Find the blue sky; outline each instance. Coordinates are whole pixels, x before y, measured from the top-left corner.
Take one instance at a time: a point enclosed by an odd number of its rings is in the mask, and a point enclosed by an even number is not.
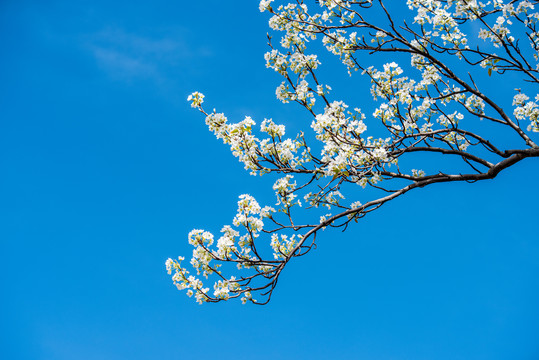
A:
[[[523,161],[493,181],[474,184],[443,184],[408,194],[371,214],[347,232],[327,231],[320,236],[318,250],[288,266],[270,304],[264,307],[227,303],[199,305],[174,288],[164,270],[165,259],[191,253],[186,234],[195,227],[216,231],[233,219],[238,195],[249,192],[269,205],[275,200],[268,180],[249,176],[228,150],[207,131],[202,117],[185,102],[188,94],[197,89],[205,94],[208,104],[238,121],[248,114],[259,123],[265,116],[286,124],[293,134],[311,122],[292,104],[282,105],[275,98],[275,87],[282,80],[264,66],[267,20],[255,1],[63,1],[2,1],[0,5],[0,33],[3,52],[0,61],[0,258],[2,294],[0,298],[0,357],[4,359],[62,360],[125,359],[252,359],[520,359],[539,359],[539,240],[537,229],[537,182],[539,167],[536,160]]]

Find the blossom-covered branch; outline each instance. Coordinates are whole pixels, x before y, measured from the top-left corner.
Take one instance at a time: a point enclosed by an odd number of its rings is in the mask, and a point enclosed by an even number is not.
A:
[[[527,158],[539,157],[539,148],[536,144],[539,127],[539,62],[538,1],[407,0],[405,12],[401,3],[367,0],[346,1],[342,0],[297,1],[280,4],[272,0],[261,0],[259,6],[261,11],[271,14],[269,25],[281,37],[278,48],[268,35],[270,50],[265,54],[266,66],[281,75],[284,81],[276,88],[276,97],[284,103],[295,102],[304,108],[310,129],[287,138],[284,126],[265,118],[256,131],[254,119],[248,117],[237,123],[230,122],[224,114],[204,110],[204,95],[196,91],[187,100],[204,115],[209,129],[228,146],[252,175],[277,174],[273,189],[276,196],[275,207],[260,205],[251,195],[241,195],[233,222],[223,227],[219,238],[204,230],[192,230],[188,242],[194,247],[191,262],[193,275],[182,262],[184,258],[166,260],[167,269],[178,289],[184,289],[200,303],[240,298],[244,302],[264,304],[269,301],[281,274],[288,262],[307,253],[315,246],[317,234],[327,227],[346,227],[387,202],[415,189],[442,182],[464,181],[471,182],[494,178],[501,171]],[[310,52],[317,41],[339,58],[353,80],[370,82],[374,109],[368,114],[356,106],[370,107],[368,102],[352,106],[344,100],[333,97],[331,86],[323,82],[318,70],[322,65],[318,54]],[[505,89],[515,89],[509,98],[495,98],[500,92],[489,91],[492,84],[503,80]],[[421,159],[420,153],[439,157],[435,168]],[[395,59],[380,66],[375,57],[389,54]],[[202,283],[212,277],[213,291]],[[368,187],[375,191],[362,191]]]

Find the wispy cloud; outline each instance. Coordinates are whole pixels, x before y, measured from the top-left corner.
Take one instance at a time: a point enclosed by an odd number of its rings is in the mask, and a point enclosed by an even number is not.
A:
[[[118,51],[114,49],[110,49],[98,47],[93,48],[93,54],[101,67],[108,72],[118,77],[126,78],[137,77],[154,77],[159,76],[156,65],[146,59],[141,59]]]
[[[165,79],[165,73],[172,67],[179,67],[182,62],[211,55],[207,49],[198,48],[189,45],[187,41],[181,36],[169,37],[161,37],[128,33],[120,29],[107,29],[91,36],[86,43],[97,62],[99,66],[113,77],[128,80],[140,78],[149,78],[159,82]]]

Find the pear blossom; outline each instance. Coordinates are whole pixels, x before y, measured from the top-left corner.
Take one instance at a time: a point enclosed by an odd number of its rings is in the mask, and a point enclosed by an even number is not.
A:
[[[480,0],[406,0],[407,11],[398,12],[375,1],[320,0],[316,6],[312,1],[261,0],[258,9],[269,16],[269,50],[264,54],[265,66],[281,78],[275,90],[277,100],[305,109],[305,119],[259,119],[250,113],[239,119],[230,119],[223,113],[205,110],[203,93],[193,92],[187,99],[191,106],[203,114],[208,128],[232,153],[250,174],[268,178],[277,203],[268,206],[249,194],[240,195],[230,224],[222,226],[219,237],[204,229],[194,229],[187,235],[192,257],[185,265],[183,257],[165,260],[165,268],[175,286],[200,303],[240,299],[242,303],[264,304],[269,301],[277,282],[288,262],[315,249],[317,241],[326,241],[319,231],[336,227],[345,229],[388,202],[410,191],[434,184],[454,181],[471,182],[490,179],[525,158],[539,157],[538,135],[539,131],[539,15],[536,1]],[[343,92],[344,82],[334,89],[324,81],[340,75],[354,78],[352,87]],[[327,67],[333,55],[343,68],[330,73]],[[306,124],[304,131],[290,135],[300,124]],[[213,284],[213,291],[204,285],[208,280]],[[368,19],[387,19],[386,24]],[[383,54],[382,62],[374,59]]]

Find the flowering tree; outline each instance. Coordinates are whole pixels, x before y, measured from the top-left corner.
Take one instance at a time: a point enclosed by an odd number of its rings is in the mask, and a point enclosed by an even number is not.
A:
[[[261,0],[260,11],[271,13],[270,28],[281,35],[279,48],[274,47],[268,35],[270,51],[265,54],[266,65],[284,78],[276,91],[277,98],[284,103],[295,102],[305,108],[312,130],[285,138],[285,127],[267,119],[262,120],[258,133],[254,129],[255,123],[249,116],[237,123],[230,123],[223,113],[207,112],[203,107],[204,95],[196,91],[188,98],[192,106],[204,114],[209,129],[226,144],[253,175],[275,173],[279,176],[273,186],[277,199],[276,208],[261,205],[250,195],[241,195],[232,225],[224,225],[216,242],[213,234],[203,230],[192,230],[188,241],[194,248],[191,263],[198,276],[191,275],[181,260],[167,259],[166,266],[176,286],[201,303],[237,298],[259,304],[268,303],[280,276],[288,262],[309,252],[315,245],[317,234],[327,227],[346,227],[387,202],[415,189],[442,182],[464,181],[471,182],[494,178],[499,173],[526,158],[539,156],[539,148],[533,140],[539,132],[539,41],[537,1],[521,0],[414,0],[385,2],[381,0],[302,0],[280,5],[271,0]],[[339,58],[350,76],[360,76],[370,82],[375,108],[371,115],[330,96],[331,87],[321,81],[319,56],[309,52],[309,48],[323,49],[315,40],[321,40],[323,47]],[[509,98],[496,99],[490,94],[494,82],[510,90]],[[368,63],[380,54],[400,62],[389,62],[377,68]],[[356,201],[361,188],[375,188],[367,193],[374,197],[363,203]],[[212,291],[204,286],[200,276],[214,278]],[[432,158],[440,157],[434,169]]]

